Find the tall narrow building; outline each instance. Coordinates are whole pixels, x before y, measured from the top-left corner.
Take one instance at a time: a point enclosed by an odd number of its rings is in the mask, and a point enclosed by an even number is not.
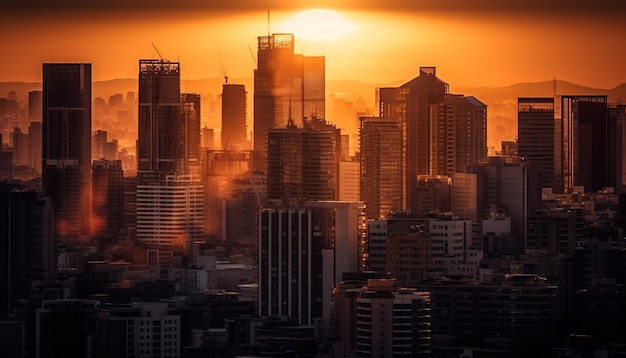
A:
[[[361,199],[366,207],[365,211],[368,218],[375,219],[386,216],[392,211],[404,209],[406,205],[406,193],[404,172],[403,133],[401,120],[395,118],[361,117],[360,138],[360,151],[361,155],[360,168],[360,187]]]
[[[231,84],[225,83],[222,87],[222,120],[221,147],[225,150],[231,149],[238,150],[249,150],[247,138],[246,115],[246,102],[247,94],[244,85],[238,84]]]
[[[430,175],[431,152],[430,143],[430,106],[436,104],[443,103],[445,97],[449,90],[449,85],[437,77],[435,67],[421,67],[419,76],[396,88],[379,88],[379,117],[399,118],[402,124],[406,146],[404,181],[405,181],[408,195],[412,193],[417,184],[417,176],[422,175]]]
[[[173,175],[179,173],[185,164],[182,160],[184,153],[184,145],[182,135],[184,128],[181,119],[182,114],[180,84],[180,63],[161,60],[144,59],[139,62],[138,146],[137,144],[138,174],[140,181],[146,176]]]
[[[44,63],[43,68],[43,121],[42,125],[43,137],[43,184],[45,193],[51,198],[56,215],[57,233],[64,237],[90,234],[91,192],[91,64],[83,63]]]
[[[325,118],[325,57],[310,57],[294,53],[294,34],[272,34],[258,37],[258,63],[254,73],[254,131],[255,169],[265,170],[267,147],[267,133],[270,129],[286,127],[289,121],[293,119],[297,125],[301,124],[305,117]]]
[[[527,161],[537,164],[540,171],[541,188],[555,188],[555,123],[554,98],[550,97],[544,98],[518,98],[518,152],[520,157]]]
[[[188,242],[200,239],[203,235],[203,190],[199,175],[200,139],[200,97],[196,94],[180,94],[180,66],[178,62],[170,62],[166,60],[139,60],[139,118],[137,155],[138,159],[138,170],[136,208],[137,238],[150,245],[168,247],[178,246],[185,248]]]
[[[609,135],[615,134],[615,125],[609,121],[607,99],[606,95],[596,96],[561,96],[562,103],[561,108],[562,112],[560,176],[563,192],[571,192],[576,187],[584,187],[584,192],[595,192],[605,187],[615,187],[615,178],[609,174],[616,162],[614,145],[612,149]]]

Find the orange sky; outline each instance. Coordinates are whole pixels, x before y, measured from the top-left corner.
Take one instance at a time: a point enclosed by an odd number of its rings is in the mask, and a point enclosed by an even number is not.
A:
[[[271,31],[277,31],[282,23],[299,11],[311,7],[335,8],[355,26],[350,34],[332,41],[296,40],[296,52],[308,55],[326,55],[327,79],[350,79],[376,83],[386,83],[416,77],[420,66],[438,66],[438,76],[455,87],[508,85],[517,82],[532,82],[558,78],[594,87],[611,88],[626,81],[623,44],[626,31],[626,5],[618,3],[614,9],[601,1],[585,3],[577,1],[554,0],[543,6],[541,0],[531,0],[513,4],[499,0],[478,0],[474,1],[396,0],[393,5],[380,5],[381,1],[298,1],[299,8],[289,8],[283,3],[268,1],[261,5],[252,0],[209,1],[191,0],[153,0],[149,9],[141,0],[110,0],[104,4],[75,0],[24,0],[16,5],[0,4],[0,36],[1,52],[0,81],[41,81],[41,62],[92,62],[94,80],[136,77],[139,58],[156,58],[151,42],[155,43],[165,58],[181,61],[182,78],[187,79],[218,77],[222,74],[221,56],[224,69],[231,77],[252,77],[255,64],[249,48],[256,54],[256,36],[267,33],[267,8],[271,9]]]

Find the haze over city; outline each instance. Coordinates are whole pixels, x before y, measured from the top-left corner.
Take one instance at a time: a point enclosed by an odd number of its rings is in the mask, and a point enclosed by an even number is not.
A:
[[[136,59],[158,57],[150,43],[155,43],[163,57],[182,62],[182,79],[193,79],[221,77],[224,70],[233,78],[250,77],[255,65],[249,49],[256,51],[256,37],[268,31],[267,10],[271,11],[269,31],[274,32],[293,32],[296,36],[296,52],[305,54],[326,56],[326,79],[348,79],[381,84],[411,79],[422,65],[438,66],[440,75],[455,87],[504,86],[519,82],[533,82],[560,79],[592,87],[610,89],[626,81],[626,74],[623,70],[621,37],[626,31],[626,24],[623,20],[625,6],[622,2],[536,1],[397,1],[388,2],[366,1],[199,1],[111,1],[94,3],[68,0],[53,2],[33,0],[16,2],[3,2],[0,6],[3,61],[0,70],[0,81],[41,81],[41,62],[91,62],[94,66],[94,81],[137,77]],[[336,18],[329,24],[315,14],[289,21],[303,11],[316,8],[336,11]],[[334,36],[328,36],[328,31],[310,31],[319,28],[321,20],[325,22],[323,28],[332,30]]]

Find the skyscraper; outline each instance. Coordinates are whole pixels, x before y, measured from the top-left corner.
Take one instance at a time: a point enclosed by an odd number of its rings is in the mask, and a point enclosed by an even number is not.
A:
[[[43,168],[43,181],[44,191],[51,197],[57,218],[57,232],[65,237],[90,233],[91,194],[91,64],[81,63],[44,63],[43,68]],[[71,177],[76,180],[64,180]],[[68,170],[76,174],[68,174]]]
[[[396,88],[379,88],[379,117],[400,118],[404,131],[404,137],[406,142],[405,171],[405,180],[408,195],[412,195],[418,176],[430,174],[431,149],[430,144],[430,105],[443,103],[445,97],[449,92],[449,85],[437,77],[435,67],[421,67],[419,76]]]
[[[430,175],[443,175],[450,176],[456,172],[467,172],[469,166],[475,164],[487,157],[487,106],[474,97],[470,96],[447,94],[442,102],[430,105]],[[411,191],[411,195],[416,194]]]
[[[95,237],[111,239],[123,228],[124,212],[124,184],[123,179],[124,175],[120,160],[112,160],[100,159],[93,162],[92,200],[93,206],[93,225],[92,232]]]
[[[185,247],[189,240],[198,240],[203,234],[203,195],[202,184],[199,177],[200,137],[200,96],[196,94],[180,94],[180,67],[178,62],[162,60],[139,60],[138,145],[137,152],[138,162],[137,198],[136,202],[137,238],[151,245],[170,247],[174,246]]]
[[[221,147],[225,150],[229,149],[242,150],[249,149],[247,141],[246,112],[246,98],[247,94],[244,85],[238,84],[231,84],[225,83],[222,87],[222,120]]]
[[[303,128],[297,128],[292,125],[285,128],[268,130],[268,153],[267,157],[268,165],[267,173],[268,195],[268,200],[282,200],[284,205],[300,205],[307,200],[334,200],[338,199],[337,180],[337,155],[338,137],[332,128],[326,129],[315,129],[307,125]]]
[[[561,135],[560,176],[563,192],[571,192],[575,186],[583,186],[586,192],[595,192],[605,187],[615,187],[615,177],[610,175],[611,166],[616,164],[614,141],[612,148],[609,136],[615,135],[615,124],[609,121],[607,101],[607,95],[600,96],[562,96]]]
[[[542,188],[555,188],[555,125],[554,98],[550,97],[543,98],[518,98],[518,150],[519,156],[532,163],[536,163],[540,168],[541,184]]]
[[[180,84],[180,67],[178,62],[146,59],[139,61],[139,89],[138,134],[137,156],[138,160],[138,175],[140,179],[145,176],[151,174],[152,176],[180,174],[185,164],[182,160],[184,153],[184,147],[182,135],[184,128],[181,119],[182,114]]]
[[[294,34],[272,34],[258,37],[258,61],[257,68],[254,73],[254,148],[256,155],[255,168],[261,170],[265,169],[267,130],[275,128],[284,128],[290,120],[294,120],[296,125],[301,124],[305,117],[325,118],[325,58],[304,56],[299,54],[294,54]]]
[[[360,138],[360,151],[361,155],[360,174],[360,187],[361,199],[366,205],[366,213],[368,218],[375,219],[385,216],[394,210],[404,209],[406,205],[406,192],[404,179],[403,134],[401,121],[395,118],[361,117]]]

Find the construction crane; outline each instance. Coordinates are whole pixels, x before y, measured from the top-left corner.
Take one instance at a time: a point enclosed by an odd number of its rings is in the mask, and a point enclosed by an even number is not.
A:
[[[152,41],[151,43],[153,47],[157,53],[161,61],[163,62],[165,61],[155,44]]]

